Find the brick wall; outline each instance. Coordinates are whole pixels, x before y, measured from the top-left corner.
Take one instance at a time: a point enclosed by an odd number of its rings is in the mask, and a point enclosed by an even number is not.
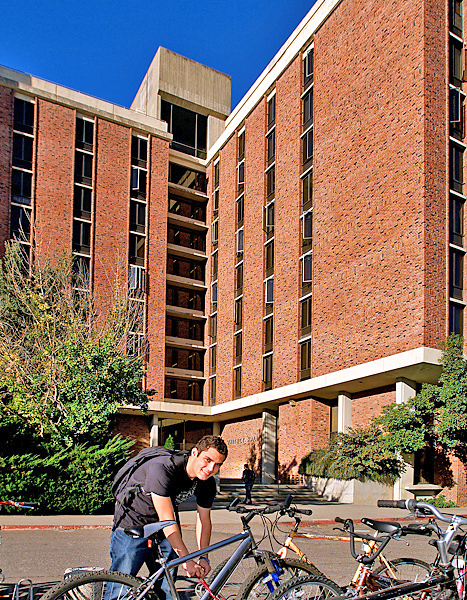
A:
[[[266,102],[262,100],[248,117],[245,126],[245,158],[246,162],[245,179],[244,224],[244,271],[243,294],[243,362],[242,397],[262,392],[262,357],[264,345],[263,340],[264,290],[264,245],[263,217],[265,192],[265,140]]]
[[[221,470],[221,477],[226,478],[241,478],[244,463],[249,463],[259,477],[261,470],[262,419],[260,417],[244,420],[240,422],[225,424],[221,433],[221,435],[228,447],[229,454],[227,459]]]
[[[13,92],[10,88],[0,87],[0,258],[3,254],[5,241],[9,240],[10,234],[9,220],[10,212],[10,197],[11,165],[13,113]]]
[[[396,401],[396,390],[392,387],[376,390],[361,395],[357,394],[352,396],[352,427],[356,428],[369,426],[371,420],[380,414],[383,407]]]
[[[95,174],[94,231],[94,263],[93,274],[94,290],[99,310],[104,310],[113,304],[116,287],[127,290],[129,219],[130,171],[130,157],[131,129],[97,118],[97,145]]]
[[[234,324],[235,270],[236,251],[235,246],[236,218],[236,209],[235,200],[237,193],[237,140],[235,134],[221,151],[220,165],[222,184],[220,188],[219,207],[219,239],[218,280],[217,361],[217,396],[216,403],[222,403],[233,399],[233,375],[234,345],[233,334]]]
[[[64,253],[71,254],[72,229],[74,165],[75,131],[75,110],[43,100],[38,99],[36,104],[37,116],[36,149],[35,234],[37,259],[53,259]]]
[[[275,247],[274,282],[274,339],[273,388],[296,382],[298,377],[299,358],[298,354],[300,277],[299,261],[300,253],[300,208],[301,204],[300,161],[301,107],[300,105],[301,85],[301,60],[298,56],[276,82],[276,169],[275,222],[274,233]]]
[[[149,362],[147,370],[148,380],[148,386],[156,390],[154,401],[163,401],[164,397],[165,309],[166,284],[167,224],[168,190],[167,186],[168,174],[168,142],[151,136],[150,141],[150,182],[148,206],[148,239],[149,239],[147,271],[148,277],[148,291],[147,312],[149,351]]]
[[[446,280],[435,273],[427,279],[425,259],[427,205],[423,184],[426,168],[424,164],[425,144],[424,34],[422,5],[395,0],[386,3],[375,11],[373,2],[356,0],[340,4],[317,33],[315,39],[315,135],[314,244],[314,297],[312,335],[314,376],[413,348],[425,343],[426,314],[425,301],[427,294],[437,293],[433,279],[443,288]],[[432,143],[445,147],[444,141],[432,137]],[[438,205],[432,225],[440,218]]]
[[[120,433],[122,436],[132,438],[135,442],[135,443],[132,449],[132,455],[134,455],[144,448],[150,446],[150,417],[122,414],[117,415],[116,432]]]

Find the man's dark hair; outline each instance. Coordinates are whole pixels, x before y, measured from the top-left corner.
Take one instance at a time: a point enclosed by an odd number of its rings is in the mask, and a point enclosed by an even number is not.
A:
[[[206,450],[210,448],[214,448],[218,452],[223,455],[227,458],[228,453],[228,449],[226,444],[222,438],[218,436],[206,435],[199,440],[195,447],[199,453]]]

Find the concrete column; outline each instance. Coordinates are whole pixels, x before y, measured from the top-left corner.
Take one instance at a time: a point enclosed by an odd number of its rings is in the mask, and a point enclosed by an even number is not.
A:
[[[152,418],[152,422],[150,430],[150,446],[158,446],[159,444],[159,419],[157,415],[153,415]]]
[[[404,488],[408,486],[413,486],[414,470],[414,454],[403,455],[406,469],[398,481],[396,481],[394,485],[394,500],[411,498],[414,496]],[[407,402],[408,400],[416,395],[416,384],[409,380],[402,378],[396,381],[396,403],[401,404]]]
[[[216,436],[220,436],[220,422],[213,422],[213,435]]]
[[[277,413],[266,409],[262,414],[262,483],[267,484],[275,483],[276,479],[277,451]]]
[[[352,399],[344,392],[338,393],[338,433],[345,433],[352,424]]]

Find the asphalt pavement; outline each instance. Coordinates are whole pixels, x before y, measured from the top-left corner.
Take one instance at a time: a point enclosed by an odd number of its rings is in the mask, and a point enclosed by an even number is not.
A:
[[[0,518],[1,534],[0,565],[7,583],[13,584],[24,578],[30,579],[36,589],[36,598],[54,582],[61,580],[66,569],[95,566],[110,568],[109,539],[112,515],[74,515],[40,516],[13,514],[1,514]],[[373,506],[317,502],[299,506],[309,508],[314,512],[302,522],[301,531],[312,533],[316,538],[296,540],[297,544],[313,561],[320,570],[340,585],[348,583],[357,565],[350,555],[348,542],[331,541],[325,537],[336,535],[334,518],[338,516],[355,520],[359,531],[365,529],[359,522],[363,516],[384,520],[413,521],[407,511],[396,509],[383,509]],[[212,542],[216,542],[241,531],[240,515],[217,505],[212,512],[213,528]],[[390,543],[387,556],[414,556],[431,562],[435,552],[425,538],[412,536],[409,548],[404,541]],[[189,549],[195,549],[196,543],[195,534],[196,510],[190,505],[180,512],[184,539]],[[212,554],[211,561],[214,565],[231,554],[232,545]],[[256,539],[260,541],[264,532],[260,518],[251,520],[251,527]],[[276,538],[282,541],[291,522],[286,516]],[[467,507],[457,509],[447,509],[443,512],[467,515]],[[18,599],[27,598],[27,586],[22,586],[23,592]],[[270,547],[267,537],[262,543],[262,547]],[[278,544],[274,542],[273,547],[277,548]]]

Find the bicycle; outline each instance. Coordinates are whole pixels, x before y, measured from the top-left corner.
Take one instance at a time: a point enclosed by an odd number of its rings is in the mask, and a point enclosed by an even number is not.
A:
[[[257,515],[272,513],[281,509],[280,505],[247,511],[232,504],[229,509],[247,513],[240,516],[244,530],[240,533],[183,557],[167,561],[161,553],[156,536],[158,532],[175,523],[175,521],[164,521],[143,526],[126,528],[124,532],[135,537],[143,537],[150,540],[155,550],[160,568],[146,578],[139,578],[117,572],[107,571],[94,572],[72,576],[52,589],[43,596],[41,600],[96,600],[100,598],[107,600],[141,600],[145,598],[155,600],[159,598],[154,586],[166,577],[174,600],[180,600],[171,571],[185,562],[235,543],[240,542],[232,555],[210,585],[202,581],[206,589],[200,600],[208,600],[217,596],[244,557],[252,555],[266,564],[273,574],[276,570],[269,552],[259,549],[248,523]]]
[[[467,559],[467,534],[457,534],[458,530],[463,526],[467,525],[467,519],[456,515],[443,514],[433,505],[412,500],[390,501],[382,500],[378,501],[378,506],[385,507],[408,509],[412,514],[425,516],[432,514],[438,520],[449,524],[444,532],[438,525],[429,524],[428,528],[437,533],[439,539],[428,542],[437,547],[437,555],[432,567],[430,575],[422,581],[408,581],[390,577],[385,588],[359,595],[359,600],[391,600],[395,598],[430,600],[465,600],[466,581],[467,573],[466,565]],[[312,599],[317,600],[336,596],[326,581],[319,577],[309,576],[303,576],[283,584],[271,595],[271,600],[293,600],[297,598],[304,600]],[[349,596],[340,594],[338,600],[343,600]],[[448,556],[454,554],[452,559]]]
[[[335,518],[337,522],[345,524],[344,532],[350,534],[344,537],[303,533],[298,531],[302,519],[301,514],[311,515],[313,511],[307,510],[301,510],[290,506],[292,497],[288,496],[274,523],[270,526],[271,536],[277,543],[281,543],[277,538],[275,533],[279,528],[278,523],[280,518],[286,514],[295,519],[295,524],[290,528],[285,541],[276,553],[277,559],[286,560],[288,550],[295,552],[301,564],[306,563],[314,567],[317,572],[312,574],[324,576],[313,564],[309,558],[292,540],[296,537],[311,539],[320,539],[352,542],[353,557],[357,558],[354,544],[358,541],[364,543],[362,548],[364,560],[360,561],[352,580],[346,590],[351,595],[361,594],[365,588],[376,590],[381,588],[388,587],[390,578],[402,578],[412,580],[416,578],[425,579],[431,573],[431,566],[424,561],[414,558],[400,558],[388,560],[383,555],[382,550],[391,539],[398,539],[409,534],[427,534],[426,527],[422,525],[411,525],[404,527],[396,522],[387,522],[377,521],[373,519],[363,518],[362,522],[379,533],[387,533],[387,536],[377,537],[361,534],[357,537],[354,532],[352,521]],[[251,570],[246,576],[239,577],[244,582],[239,585],[235,600],[262,600],[275,590],[275,584],[271,579],[271,575],[264,565]],[[212,579],[220,571],[225,561],[214,569]],[[373,571],[375,560],[379,561],[380,567]],[[281,580],[290,579],[290,574],[287,578],[284,573]],[[381,545],[379,552],[375,551]]]

